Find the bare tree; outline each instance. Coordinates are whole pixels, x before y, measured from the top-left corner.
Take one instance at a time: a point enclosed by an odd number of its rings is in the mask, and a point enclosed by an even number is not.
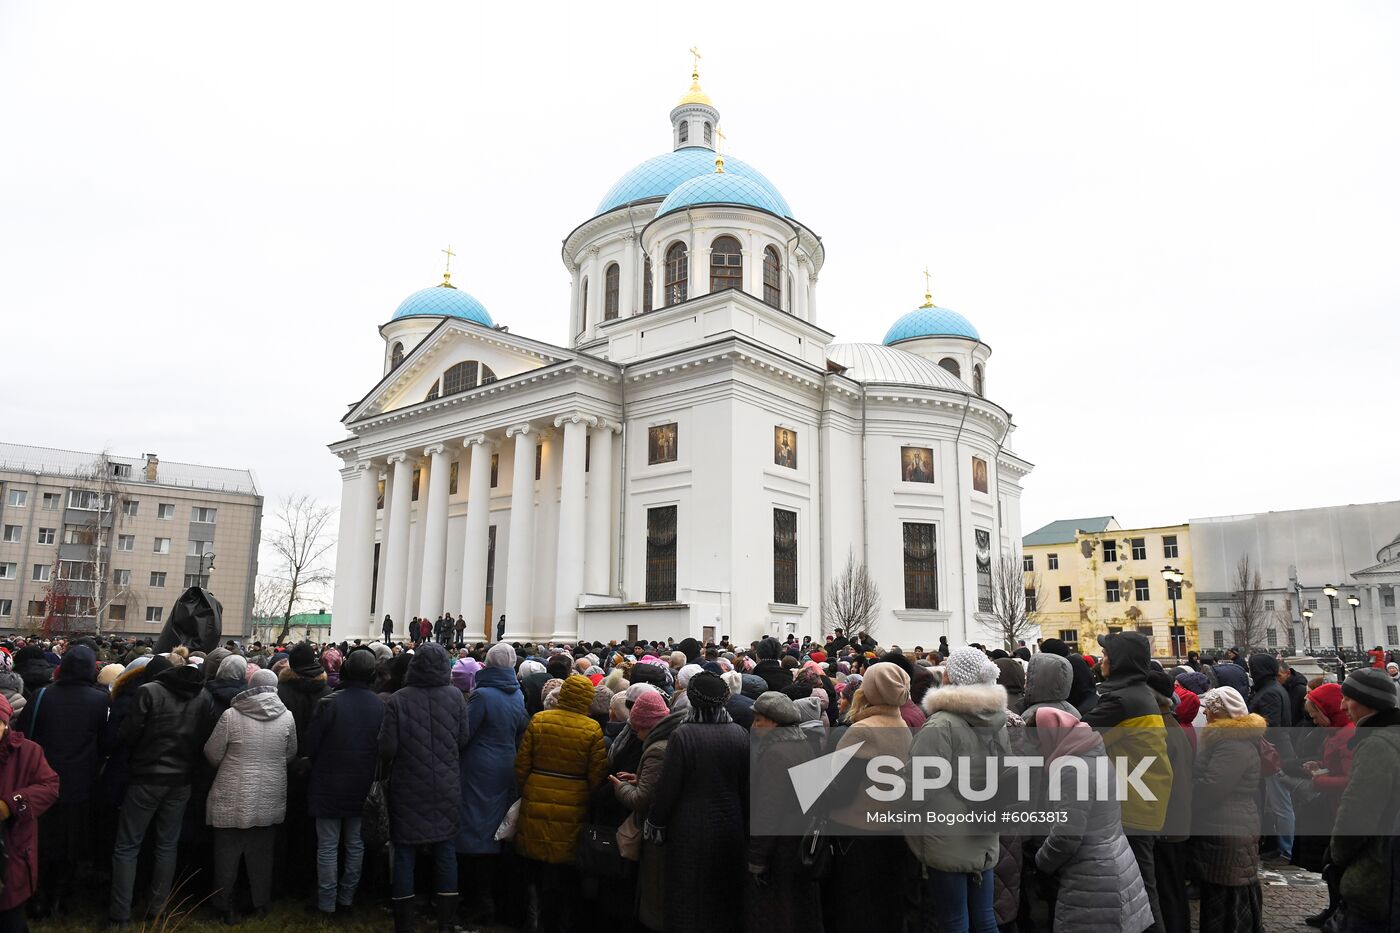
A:
[[[881,602],[879,592],[865,565],[856,562],[853,552],[848,552],[848,559],[843,571],[829,583],[823,594],[821,610],[822,634],[829,634],[839,627],[849,636],[862,631],[873,635],[878,625]]]
[[[1232,642],[1245,656],[1266,645],[1267,631],[1272,627],[1273,613],[1264,610],[1261,577],[1258,569],[1252,565],[1248,554],[1241,556],[1237,564],[1234,578],[1233,597]]]
[[[120,601],[127,609],[134,608],[135,597],[127,579],[117,580],[112,569],[113,539],[123,522],[128,500],[120,483],[130,475],[131,465],[113,460],[105,450],[86,468],[76,472],[74,485],[63,504],[67,515],[82,514],[82,523],[66,522],[62,528],[59,552],[47,587],[44,628],[50,634],[59,631],[90,631],[101,636],[111,607]],[[75,546],[83,548],[79,556],[73,556]]]
[[[992,619],[988,627],[996,632],[1008,652],[1015,650],[1019,642],[1039,633],[1039,601],[1041,585],[1039,574],[1024,572],[1020,557],[1015,554],[1003,554],[999,561],[993,565],[990,608],[985,614]]]
[[[284,589],[280,612],[281,628],[276,641],[285,639],[290,628],[292,616],[300,605],[317,595],[334,580],[333,569],[326,565],[325,558],[335,543],[329,527],[336,510],[321,505],[313,498],[305,494],[295,494],[282,498],[267,542],[278,560],[276,571],[272,576],[279,581]]]
[[[274,641],[273,636],[278,630],[283,622],[282,615],[287,602],[287,586],[280,579],[264,574],[259,574],[255,580],[250,629],[250,637],[255,640]]]

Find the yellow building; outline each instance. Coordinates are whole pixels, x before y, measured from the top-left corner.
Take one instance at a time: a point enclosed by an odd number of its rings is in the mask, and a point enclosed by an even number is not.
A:
[[[1200,648],[1188,524],[1124,530],[1111,515],[1053,522],[1023,537],[1023,557],[1028,601],[1033,597],[1043,638],[1058,637],[1080,652],[1097,655],[1101,652],[1095,638],[1100,635],[1135,629],[1150,637],[1156,658],[1177,658]],[[1164,576],[1164,567],[1181,572],[1181,583],[1172,585]],[[1174,627],[1172,589],[1176,590]]]

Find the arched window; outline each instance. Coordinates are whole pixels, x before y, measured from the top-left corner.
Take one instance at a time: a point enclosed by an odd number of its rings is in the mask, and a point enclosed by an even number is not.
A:
[[[945,369],[956,377],[961,378],[960,367],[957,361],[952,358],[944,358],[940,360],[938,365]]]
[[[444,373],[442,379],[442,394],[446,396],[466,391],[478,385],[479,364],[475,361],[464,361],[453,366]]]
[[[712,126],[707,120],[704,124],[704,141],[706,145],[712,144]]]
[[[650,258],[646,256],[644,264],[643,314],[653,310],[653,279],[652,264]]]
[[[616,262],[608,266],[605,272],[605,295],[604,320],[613,320],[618,317],[619,307],[620,268]]]
[[[742,289],[743,263],[742,251],[737,240],[730,236],[722,236],[713,241],[711,248],[710,267],[710,292],[714,293],[727,288]]]
[[[484,385],[488,383],[495,382],[498,378],[494,372],[488,365],[481,364],[481,384]]]
[[[689,121],[684,121],[679,126],[679,142],[684,143],[688,142],[689,128]]]
[[[665,305],[668,306],[686,301],[688,293],[688,255],[684,244],[678,241],[672,244],[666,252],[665,287]]]
[[[428,392],[424,401],[437,399],[440,394],[440,380],[435,380]]]
[[[395,369],[403,362],[404,356],[403,344],[400,342],[396,342],[391,349],[391,369]]]
[[[586,277],[582,280],[580,305],[581,319],[585,328],[588,326],[588,281]]]
[[[777,250],[770,245],[764,252],[763,279],[763,300],[775,308],[781,308],[781,269],[779,256]]]
[[[979,396],[984,396],[984,372],[982,364],[974,364],[973,377],[973,386],[975,393]]]

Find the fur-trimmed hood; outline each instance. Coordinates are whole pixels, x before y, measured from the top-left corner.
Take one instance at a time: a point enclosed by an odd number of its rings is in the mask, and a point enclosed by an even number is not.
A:
[[[1201,732],[1201,741],[1237,740],[1242,741],[1256,741],[1263,738],[1268,725],[1266,720],[1260,715],[1252,713],[1242,717],[1217,719],[1207,724]]]
[[[308,693],[320,693],[327,684],[327,674],[323,671],[314,677],[307,677],[299,674],[289,666],[282,669],[278,674],[279,687],[284,685]]]
[[[939,712],[949,712],[965,720],[970,726],[978,728],[1000,728],[1005,725],[1007,718],[1007,693],[1005,688],[997,684],[973,684],[969,685],[949,685],[927,692],[921,706],[928,718]]]

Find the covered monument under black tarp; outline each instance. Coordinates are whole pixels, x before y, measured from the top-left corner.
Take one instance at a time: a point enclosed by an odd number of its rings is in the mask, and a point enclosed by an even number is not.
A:
[[[157,654],[169,652],[174,648],[182,645],[193,651],[209,652],[218,647],[220,641],[222,608],[218,600],[209,592],[198,587],[190,587],[176,602],[158,639],[154,650]]]

